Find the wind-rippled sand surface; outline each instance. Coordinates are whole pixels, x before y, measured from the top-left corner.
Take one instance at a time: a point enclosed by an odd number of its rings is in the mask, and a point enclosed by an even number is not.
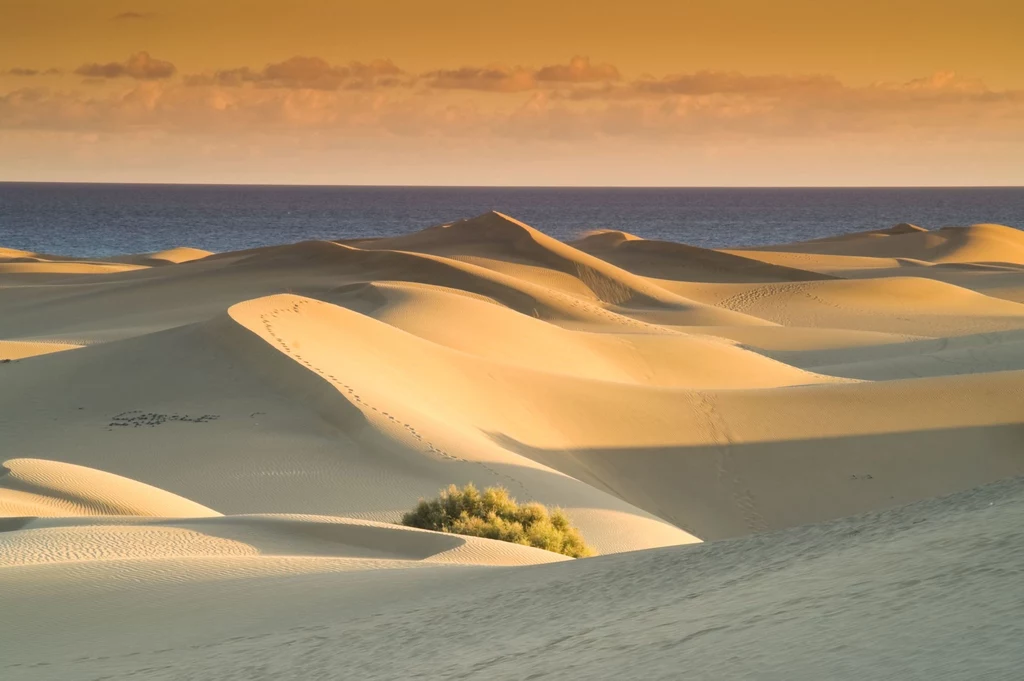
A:
[[[1015,678],[1024,664],[1024,525],[1024,282],[1024,233],[998,224],[928,231],[910,226],[759,249],[710,250],[605,231],[565,244],[502,214],[489,214],[396,238],[313,242],[218,254],[185,248],[97,262],[0,248],[0,361],[0,434],[0,679],[622,678]],[[505,485],[517,498],[561,506],[601,555],[577,562],[533,548],[394,526],[420,497],[466,482]]]

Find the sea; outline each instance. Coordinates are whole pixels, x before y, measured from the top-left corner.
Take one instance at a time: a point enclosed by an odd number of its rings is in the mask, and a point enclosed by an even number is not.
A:
[[[331,240],[399,235],[497,209],[557,238],[568,241],[596,228],[622,230],[645,238],[681,242],[703,247],[751,246],[811,239],[909,222],[931,229],[989,221],[1024,228],[1024,188],[623,188],[405,187],[0,183],[0,247],[82,257],[152,252],[176,246],[189,246],[219,252],[314,239]]]

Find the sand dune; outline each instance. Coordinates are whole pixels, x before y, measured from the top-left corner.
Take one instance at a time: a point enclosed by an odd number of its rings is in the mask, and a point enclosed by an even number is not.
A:
[[[614,266],[546,235],[510,217],[495,211],[475,218],[437,226],[408,236],[376,240],[362,247],[369,249],[407,250],[465,259],[472,258],[493,268],[516,272],[530,271],[515,265],[531,266],[534,272],[545,272],[541,282],[549,282],[552,271],[562,273],[577,280],[580,286],[571,292],[589,291],[588,296],[605,303],[645,306],[659,305],[670,306],[677,302],[671,295],[630,272]]]
[[[177,264],[206,257],[213,254],[209,251],[188,247],[177,247],[151,253],[113,256],[105,258],[87,258],[62,255],[44,254],[0,247],[0,262],[11,261],[62,263],[76,263],[100,265],[118,263],[131,264],[141,266],[152,266],[166,264]]]
[[[517,311],[557,323],[602,329],[615,325],[627,330],[647,327],[647,323],[629,315],[626,307],[601,303],[591,292],[581,297],[525,279],[467,262],[426,254],[384,250],[366,251],[330,242],[309,242],[204,258],[172,267],[145,268],[54,286],[0,288],[0,307],[9,313],[0,323],[0,335],[9,340],[44,340],[76,343],[114,340],[208,319],[236,303],[270,294],[287,292],[318,296],[344,285],[382,281],[403,281],[436,285],[481,295]],[[770,325],[764,320],[676,296],[635,276],[635,280],[662,299],[651,303],[662,319],[681,325]]]
[[[118,262],[135,265],[150,267],[172,264],[179,264],[204,258],[214,254],[210,251],[188,247],[175,247],[156,252],[143,254],[120,256],[115,256],[107,259],[111,262]]]
[[[71,516],[100,515],[204,517],[218,514],[210,509],[173,494],[123,477],[77,465],[34,459],[15,459],[4,462],[0,471],[0,516]]]
[[[21,453],[98,468],[154,485],[226,513],[278,512],[327,513],[393,521],[421,496],[431,495],[454,480],[507,485],[518,496],[564,506],[592,531],[598,550],[622,550],[690,541],[694,538],[605,492],[566,477],[497,446],[473,424],[438,421],[472,394],[463,395],[436,415],[411,402],[418,395],[458,395],[460,383],[444,385],[443,367],[473,366],[473,357],[446,349],[359,314],[312,299],[278,296],[243,303],[209,322],[4,365],[6,391],[0,397],[5,431],[24,443]],[[388,352],[422,353],[415,365],[430,371],[429,362],[446,362],[433,367],[433,376],[411,375],[405,383]],[[503,417],[497,412],[516,401],[511,395],[494,407],[479,405],[481,413],[507,419],[537,409],[524,404]],[[514,374],[522,370],[485,363],[483,368]],[[272,333],[283,339],[271,345],[253,333]],[[94,395],[90,385],[106,385],[103,395]],[[76,376],[74,387],[62,386],[67,375]],[[284,317],[280,328],[271,315]]]
[[[680,324],[713,324],[717,318],[731,324],[758,323],[735,316],[727,321],[723,317],[727,312],[678,296],[643,277],[551,238],[521,222],[496,211],[472,219],[436,226],[408,236],[376,240],[363,244],[361,248],[410,251],[441,256],[473,264],[585,300],[625,309],[657,309]]]
[[[572,243],[577,248],[624,269],[646,277],[693,282],[737,282],[808,281],[832,278],[828,275],[768,263],[731,253],[670,242],[644,240],[626,233],[614,231],[599,231]]]
[[[394,238],[307,242],[218,254],[187,248],[90,260],[0,250],[0,422],[5,454],[0,484],[0,662],[4,678],[222,676],[244,668],[246,678],[313,678],[340,658],[317,637],[347,635],[347,668],[360,677],[407,677],[417,669],[433,679],[486,668],[494,678],[519,677],[541,661],[528,650],[560,647],[555,630],[589,641],[579,622],[627,644],[648,677],[671,675],[685,650],[697,678],[736,678],[758,662],[771,678],[864,678],[836,640],[865,645],[867,604],[829,599],[823,591],[867,574],[880,598],[976,560],[972,540],[1009,543],[1021,485],[1005,482],[972,494],[963,491],[1024,473],[1024,236],[997,224],[929,231],[910,225],[759,249],[709,250],[601,231],[567,245],[498,212]],[[528,547],[414,530],[394,524],[421,497],[464,483],[505,485],[518,498],[561,507],[600,554],[635,552],[576,562]],[[518,633],[484,659],[480,640],[463,649],[451,638],[495,608]],[[971,606],[950,588],[896,617],[906,630]],[[581,675],[615,661],[574,642],[550,670]],[[429,631],[414,655],[378,657],[382,631]],[[847,614],[828,638],[810,636],[822,607]],[[96,617],[119,613],[100,641],[80,635]],[[947,658],[934,650],[915,663],[925,679]],[[577,619],[567,602],[606,609]],[[993,593],[979,580],[974,604]],[[215,613],[203,626],[188,625],[207,610]],[[1006,558],[984,541],[992,561]],[[527,663],[506,667],[506,653]],[[786,626],[800,644],[783,643]],[[911,510],[880,511],[915,501]],[[543,621],[535,640],[524,632]]]
[[[486,298],[443,287],[395,282],[381,282],[342,288],[324,296],[327,300],[437,344],[503,364],[513,364],[528,369],[602,380],[677,387],[761,387],[819,382],[822,378],[774,361],[724,339],[651,327],[641,334],[629,327],[598,332],[567,329],[495,304]],[[472,326],[460,323],[468,318],[476,320]]]
[[[984,295],[971,290],[931,279],[912,277],[874,277],[865,279],[763,284],[690,284],[689,294],[704,301],[784,326],[791,326],[860,330],[934,337],[946,337],[1018,329],[1024,316],[1024,304]]]
[[[782,266],[792,267],[843,277],[881,268],[905,271],[908,276],[917,276],[923,268],[930,273],[919,275],[928,277],[936,267],[999,270],[1015,270],[1024,265],[1024,236],[1020,230],[1001,225],[981,224],[968,227],[952,227],[930,232],[913,226],[895,231],[877,230],[839,237],[750,249],[734,249],[727,252]]]
[[[950,227],[935,231],[925,230],[911,225],[893,230],[872,231],[843,237],[759,248],[755,250],[882,258],[904,258],[935,263],[997,263],[1024,264],[1024,233],[1007,226],[991,224],[980,224],[967,227]]]
[[[859,352],[843,353],[836,364],[830,363],[833,359],[830,353],[800,353],[800,357],[790,354],[788,361],[804,364],[824,374],[869,380],[888,380],[994,372],[1024,369],[1024,333],[1016,331],[926,340],[874,347]]]

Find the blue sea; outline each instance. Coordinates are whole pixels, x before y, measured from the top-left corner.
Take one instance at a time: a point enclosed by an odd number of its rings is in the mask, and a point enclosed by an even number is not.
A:
[[[598,228],[618,229],[651,239],[669,240],[707,247],[758,245],[808,239],[911,222],[931,229],[989,221],[1024,228],[1024,188],[538,188],[252,186],[0,183],[0,246],[38,252],[89,257],[156,251],[175,246],[190,246],[219,252],[312,239],[342,239],[398,235],[494,209],[506,213],[564,241]]]

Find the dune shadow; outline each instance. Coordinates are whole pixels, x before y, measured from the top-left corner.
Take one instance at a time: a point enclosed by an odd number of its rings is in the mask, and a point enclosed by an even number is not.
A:
[[[16,516],[12,517],[0,517],[0,533],[16,531],[22,529],[37,517],[34,516]]]
[[[991,347],[1004,343],[1024,342],[1024,329],[1011,329],[1000,331],[991,331],[958,336],[948,336],[852,347],[799,350],[770,350],[746,343],[740,343],[741,347],[782,362],[805,369],[837,364],[836,359],[838,351],[842,352],[842,364],[855,364],[861,362],[920,356],[950,350]]]
[[[704,539],[719,539],[820,522],[854,514],[888,508],[1024,474],[1024,425],[1018,423],[889,433],[695,446],[631,447],[552,449],[532,446],[499,432],[487,435],[500,446],[598,488]]]

